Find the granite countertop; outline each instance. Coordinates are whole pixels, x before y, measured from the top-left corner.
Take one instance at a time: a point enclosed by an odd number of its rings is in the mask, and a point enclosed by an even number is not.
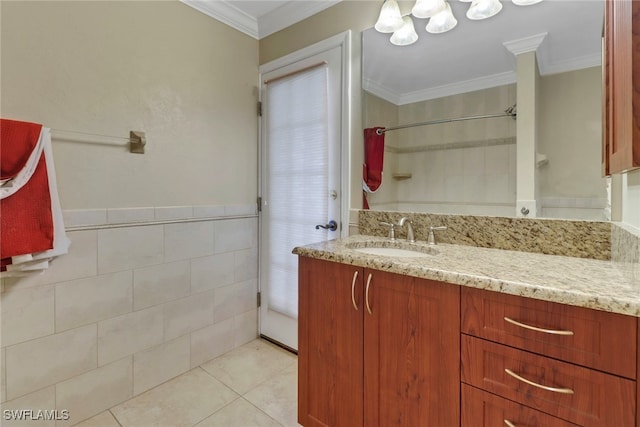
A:
[[[430,246],[423,242],[412,244],[400,239],[393,242],[387,238],[358,235],[294,248],[293,254],[417,277],[526,297],[640,317],[640,284],[622,269],[621,265],[608,261],[458,245],[444,244]],[[353,248],[366,246],[408,248],[423,252],[436,251],[432,256],[407,258],[373,255],[357,252]]]

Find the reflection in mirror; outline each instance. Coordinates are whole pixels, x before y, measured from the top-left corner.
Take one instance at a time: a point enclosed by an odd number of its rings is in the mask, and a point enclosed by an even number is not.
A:
[[[519,7],[506,0],[501,13],[485,21],[470,21],[464,15],[469,3],[449,2],[460,24],[453,30],[443,34],[429,34],[424,30],[428,19],[413,19],[420,40],[412,45],[399,47],[389,43],[389,35],[370,29],[363,33],[363,128],[382,126],[386,128],[443,119],[498,114],[515,104],[534,105],[529,122],[536,123],[531,129],[523,129],[525,110],[521,107],[517,121],[508,116],[411,127],[386,132],[383,182],[377,192],[366,195],[371,209],[456,214],[515,216],[519,208],[518,169],[527,161],[517,143],[531,133],[535,133],[535,176],[526,178],[535,181],[539,217],[603,220],[608,218],[607,180],[601,176],[600,164],[601,136],[601,41],[604,2],[598,0],[578,1],[547,0],[533,6]],[[535,80],[535,99],[517,99],[519,85],[531,83],[523,78],[523,60],[518,57],[528,51],[536,51],[538,76]],[[407,14],[414,2],[400,2],[402,12]]]

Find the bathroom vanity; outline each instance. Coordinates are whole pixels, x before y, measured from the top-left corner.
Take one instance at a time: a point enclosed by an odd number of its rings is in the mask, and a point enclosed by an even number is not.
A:
[[[640,286],[608,261],[604,261],[453,245],[427,246],[421,243],[411,245],[373,236],[355,236],[294,249],[299,256],[299,422],[306,427],[315,426],[529,426],[638,426],[638,318],[640,314]],[[358,248],[391,246],[421,253],[413,258],[362,253]]]
[[[459,418],[460,288],[443,283],[371,269],[302,257],[299,266],[300,283],[299,296],[299,422],[305,426],[410,425],[413,420],[423,420],[425,425],[449,425]]]

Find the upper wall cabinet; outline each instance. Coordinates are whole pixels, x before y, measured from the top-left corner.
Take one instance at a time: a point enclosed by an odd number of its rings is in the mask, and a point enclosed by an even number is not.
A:
[[[607,0],[605,12],[603,57],[603,174],[608,175],[640,167],[640,1],[622,0]]]

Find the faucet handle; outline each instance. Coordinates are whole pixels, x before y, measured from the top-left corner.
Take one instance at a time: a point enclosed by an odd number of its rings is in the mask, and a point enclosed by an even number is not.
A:
[[[439,226],[435,227],[430,225],[429,230],[428,239],[427,243],[430,245],[436,245],[436,242],[435,235],[434,231],[443,231],[447,229],[447,227],[445,226]]]
[[[395,240],[395,228],[396,224],[384,222],[380,222],[380,226],[381,225],[389,227],[389,236],[390,240]]]

